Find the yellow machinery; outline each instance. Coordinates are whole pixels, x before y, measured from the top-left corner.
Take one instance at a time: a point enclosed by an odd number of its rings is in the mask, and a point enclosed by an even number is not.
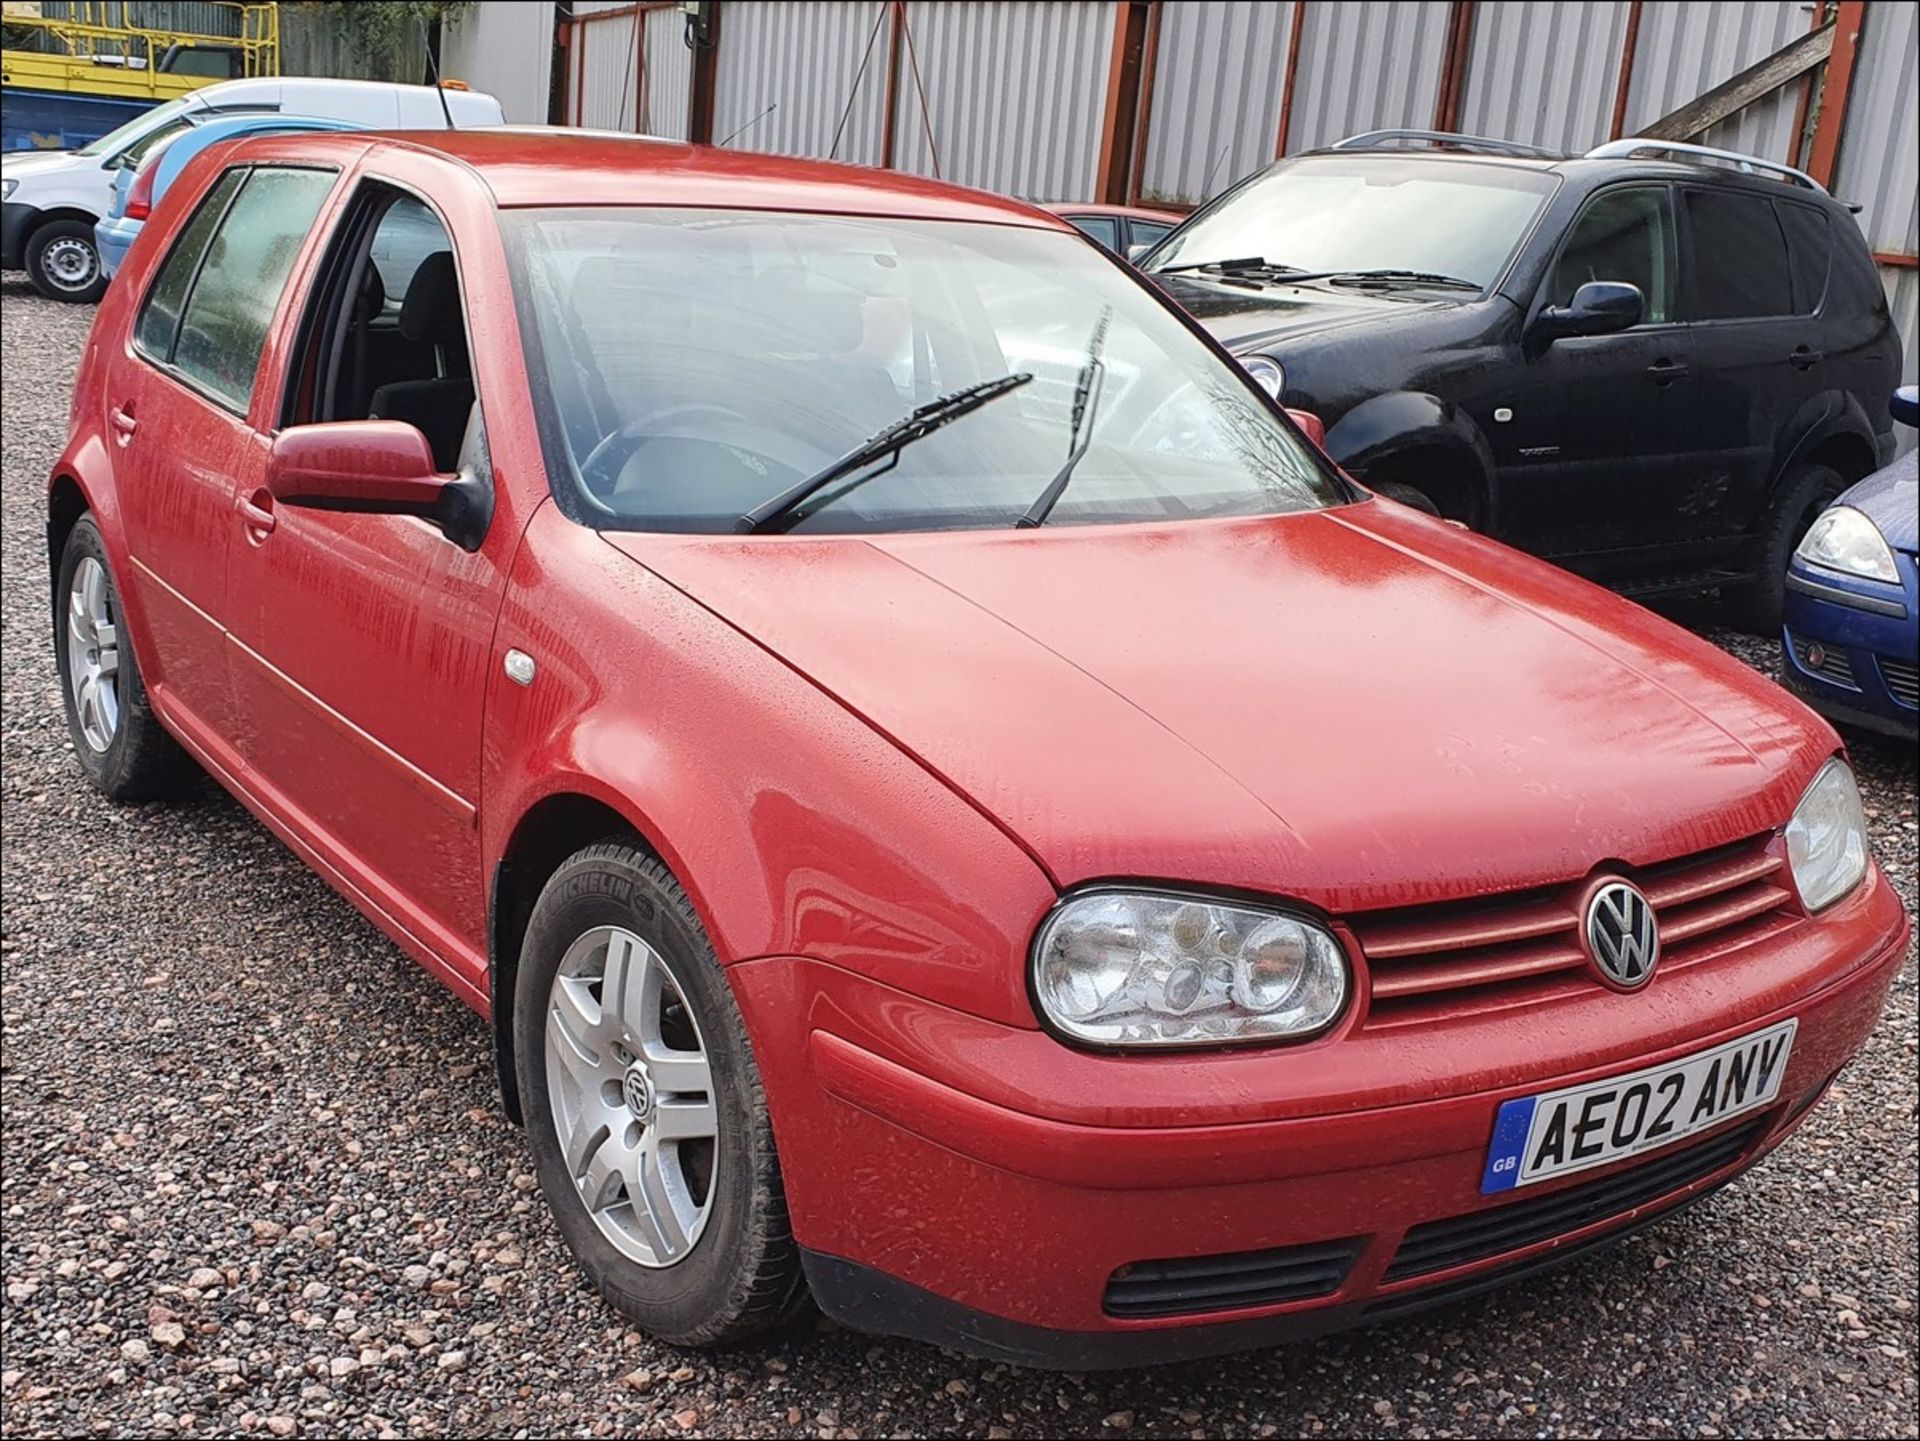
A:
[[[4,19],[10,40],[22,30],[43,35],[42,46],[32,49],[6,49],[0,56],[6,88],[152,104],[180,97],[201,86],[227,79],[279,74],[279,19],[277,3],[223,3],[223,8],[239,13],[239,35],[214,35],[110,22],[116,12],[125,21],[130,4],[88,0],[66,7],[72,14],[50,17],[39,14],[39,5],[6,4]]]

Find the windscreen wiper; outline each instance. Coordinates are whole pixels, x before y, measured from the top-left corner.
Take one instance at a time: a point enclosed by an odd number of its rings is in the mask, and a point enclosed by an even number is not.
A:
[[[1335,284],[1401,283],[1480,291],[1482,285],[1463,278],[1440,273],[1385,268],[1331,272],[1325,277]]]
[[[863,483],[892,468],[903,448],[1033,379],[1031,373],[1015,373],[955,390],[915,409],[907,416],[882,429],[811,476],[744,513],[735,523],[735,532],[745,534],[790,526],[801,505],[824,488],[879,460],[889,459],[891,463],[856,482]]]
[[[1072,405],[1067,460],[1046,487],[1016,523],[1016,528],[1034,528],[1044,523],[1069,483],[1075,468],[1089,447],[1106,369],[1101,354],[1112,311],[1111,305],[1104,307],[1089,342],[1086,358],[1078,374]]]
[[[1291,276],[1304,275],[1310,273],[1298,267],[1267,261],[1264,257],[1252,256],[1181,264],[1154,268],[1150,273],[1160,275],[1199,272],[1212,272],[1229,275],[1260,273]]]

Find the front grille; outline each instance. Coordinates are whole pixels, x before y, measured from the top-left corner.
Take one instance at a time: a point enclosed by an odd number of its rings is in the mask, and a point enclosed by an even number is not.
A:
[[[1805,669],[1837,684],[1857,689],[1858,685],[1855,679],[1848,653],[1844,650],[1789,633],[1789,642],[1796,660]]]
[[[1588,977],[1580,944],[1582,880],[1480,900],[1367,913],[1348,918],[1370,972],[1370,1027],[1425,1023],[1455,1015],[1554,998],[1599,984]],[[1784,858],[1770,849],[1770,834],[1672,862],[1623,871],[1646,893],[1659,919],[1664,972],[1771,935],[1794,923],[1792,891],[1784,884]]]
[[[1254,1307],[1327,1296],[1341,1288],[1365,1244],[1362,1237],[1258,1251],[1202,1257],[1140,1262],[1118,1268],[1109,1280],[1102,1305],[1108,1315],[1124,1318],[1162,1317]]]
[[[1595,1181],[1543,1196],[1413,1227],[1408,1231],[1383,1278],[1390,1283],[1475,1262],[1546,1241],[1647,1204],[1735,1163],[1748,1150],[1766,1122],[1753,1121],[1707,1140],[1651,1159]]]
[[[1920,708],[1920,666],[1889,661],[1882,658],[1880,665],[1882,676],[1890,692],[1902,704],[1911,708]]]

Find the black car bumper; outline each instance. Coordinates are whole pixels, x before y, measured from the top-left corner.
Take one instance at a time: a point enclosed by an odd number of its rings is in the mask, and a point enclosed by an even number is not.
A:
[[[1043,1369],[1081,1371],[1165,1364],[1307,1340],[1341,1330],[1381,1323],[1467,1299],[1561,1267],[1615,1245],[1632,1233],[1680,1213],[1745,1172],[1745,1166],[1676,1203],[1657,1207],[1614,1229],[1538,1257],[1385,1298],[1238,1321],[1138,1331],[1069,1332],[1033,1326],[993,1316],[936,1295],[863,1264],[805,1249],[800,1254],[809,1289],[823,1314],[855,1330],[906,1337],[986,1359]]]
[[[38,207],[22,203],[0,203],[0,269],[24,269],[24,250],[25,238],[33,217],[39,213]]]

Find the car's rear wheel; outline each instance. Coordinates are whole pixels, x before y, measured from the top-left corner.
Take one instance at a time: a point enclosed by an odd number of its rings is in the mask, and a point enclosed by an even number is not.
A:
[[[31,233],[23,257],[27,275],[36,289],[47,298],[88,304],[99,300],[108,283],[95,240],[93,225],[80,220],[64,219],[47,222]]]
[[[535,904],[524,943],[515,992],[514,1035],[517,1073],[539,1181],[565,1240],[598,1290],[616,1309],[659,1339],[691,1346],[736,1341],[784,1321],[806,1298],[762,1086],[738,1008],[686,893],[659,861],[629,845],[606,842],[578,852],[559,867]]]
[[[70,532],[62,552],[56,596],[55,650],[68,727],[76,755],[89,780],[111,799],[120,802],[144,801],[174,793],[193,775],[193,764],[154,715],[124,621],[104,545],[92,517],[83,515]]]
[[[1723,614],[1730,625],[1757,635],[1772,636],[1780,629],[1784,607],[1785,577],[1794,551],[1816,518],[1844,491],[1847,482],[1829,466],[1805,463],[1791,468],[1782,480],[1748,548],[1745,563],[1752,579],[1722,592]]]

